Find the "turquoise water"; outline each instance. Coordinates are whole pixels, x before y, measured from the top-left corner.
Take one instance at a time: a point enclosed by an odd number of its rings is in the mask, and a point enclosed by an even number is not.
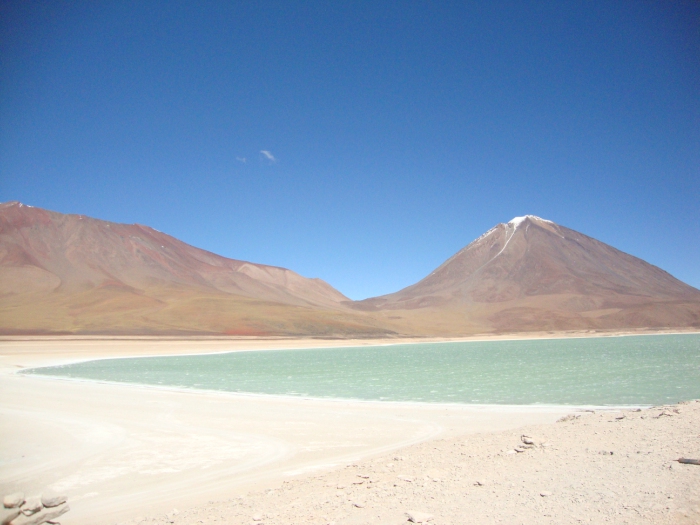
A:
[[[700,334],[543,340],[437,343],[367,347],[240,352],[211,355],[108,359],[28,370],[24,373],[94,380],[235,392],[349,399],[489,404],[651,405],[700,398]]]

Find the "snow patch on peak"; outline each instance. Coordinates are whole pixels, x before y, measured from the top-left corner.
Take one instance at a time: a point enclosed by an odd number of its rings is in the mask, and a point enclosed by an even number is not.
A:
[[[17,201],[6,201],[8,202],[4,202],[0,203],[0,208],[18,207],[21,208],[23,207],[32,208],[32,206],[21,203],[23,202]]]
[[[493,233],[497,228],[498,227],[494,227],[492,228],[470,243],[470,245],[476,243]]]
[[[456,253],[448,259],[438,268],[429,275],[435,274],[439,269],[448,264],[465,252],[474,246],[497,230],[498,226],[495,226],[483,234],[463,248]]]
[[[516,228],[523,222],[527,219],[542,222],[553,224],[553,222],[533,215],[524,215],[526,216],[516,217],[511,220],[507,223],[512,225]]]

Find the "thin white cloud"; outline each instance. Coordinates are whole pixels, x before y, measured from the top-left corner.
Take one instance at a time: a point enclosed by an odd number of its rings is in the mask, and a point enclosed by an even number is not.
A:
[[[271,163],[275,163],[278,161],[277,160],[271,152],[266,150],[261,150],[260,153],[266,157]]]
[[[247,159],[244,157],[236,157],[236,160],[242,163],[247,163]]]

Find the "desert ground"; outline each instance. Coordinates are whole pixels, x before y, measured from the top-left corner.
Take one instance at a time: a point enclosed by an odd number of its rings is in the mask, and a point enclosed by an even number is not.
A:
[[[42,378],[15,374],[20,369],[103,357],[403,343],[416,340],[349,340],[232,338],[168,339],[160,338],[17,337],[0,340],[0,494],[21,491],[30,496],[49,488],[66,494],[72,510],[61,519],[64,524],[169,523],[195,524],[232,523],[402,523],[429,519],[434,523],[700,523],[700,466],[676,463],[679,457],[700,458],[700,403],[624,412],[586,407],[505,407],[340,401],[217,393]],[[532,333],[531,337],[585,336],[584,331],[564,334]]]

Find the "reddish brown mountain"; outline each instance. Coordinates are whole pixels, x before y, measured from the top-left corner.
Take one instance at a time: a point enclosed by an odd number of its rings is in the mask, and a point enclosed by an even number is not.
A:
[[[378,336],[390,333],[434,335],[596,329],[700,327],[700,291],[681,282],[659,268],[577,232],[533,216],[520,217],[494,227],[443,264],[423,280],[396,293],[353,303],[322,280],[305,278],[287,269],[229,259],[201,250],[149,227],[111,223],[78,215],[66,215],[11,202],[0,205],[0,333],[198,334]]]
[[[341,305],[347,298],[321,279],[309,279],[287,269],[225,258],[194,247],[146,226],[111,223],[79,215],[67,215],[10,202],[0,205],[0,331],[7,333],[43,332],[102,333],[169,333],[174,332],[252,334],[332,334],[385,333],[366,321],[365,317]]]
[[[534,216],[525,216],[496,226],[453,256],[423,280],[398,292],[355,303],[355,308],[382,313],[384,318],[398,326],[413,326],[416,331],[428,333],[455,333],[591,329],[611,329],[649,327],[700,327],[700,291],[685,284],[659,268],[578,232]]]

